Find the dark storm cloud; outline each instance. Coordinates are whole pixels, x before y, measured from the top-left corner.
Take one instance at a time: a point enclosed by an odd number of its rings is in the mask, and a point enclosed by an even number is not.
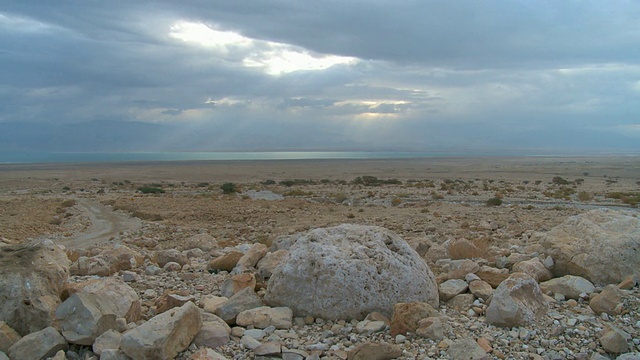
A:
[[[173,149],[181,144],[202,144],[197,147],[295,147],[305,143],[318,147],[364,147],[495,146],[561,146],[561,141],[550,138],[570,138],[566,145],[587,147],[594,143],[616,145],[640,139],[640,3],[633,1],[598,2],[540,1],[485,2],[471,1],[332,1],[310,2],[274,1],[122,1],[89,2],[41,1],[6,1],[0,7],[0,123],[89,123],[110,120],[154,123],[172,127],[161,140]],[[304,68],[283,71],[290,52],[316,60],[332,54],[351,58],[317,71]],[[188,38],[188,26],[204,26],[200,38]],[[234,32],[228,43],[214,45],[210,38],[225,37],[224,32]],[[184,141],[190,137],[202,137],[200,141]]]

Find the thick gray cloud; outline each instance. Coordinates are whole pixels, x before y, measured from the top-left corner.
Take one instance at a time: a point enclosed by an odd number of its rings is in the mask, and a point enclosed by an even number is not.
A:
[[[275,1],[83,1],[5,1],[0,7],[0,132],[0,149],[35,149],[74,150],[193,150],[240,149],[408,149],[508,147],[586,149],[640,149],[640,5],[635,1],[596,2],[542,1],[531,2],[425,1],[329,1],[309,2]],[[41,141],[48,133],[61,137],[60,141]]]

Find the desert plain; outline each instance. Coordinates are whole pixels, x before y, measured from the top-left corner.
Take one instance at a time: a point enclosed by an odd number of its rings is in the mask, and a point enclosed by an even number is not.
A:
[[[498,266],[495,262],[516,253],[524,255],[518,259],[545,258],[535,239],[573,217],[603,208],[637,215],[640,198],[640,157],[607,157],[431,158],[421,159],[345,160],[229,161],[67,164],[0,164],[0,242],[9,247],[36,239],[48,239],[63,246],[72,261],[98,254],[103,249],[122,243],[145,256],[145,264],[128,270],[137,278],[128,283],[141,298],[140,323],[156,316],[160,298],[171,292],[180,293],[202,308],[206,295],[220,296],[224,281],[232,275],[229,271],[211,271],[208,262],[233,250],[244,252],[257,243],[270,249],[278,239],[316,229],[348,224],[379,226],[391,230],[407,242],[428,264],[441,285],[447,278],[452,256],[447,247],[462,240],[473,248],[471,256],[480,266],[511,267],[509,261]],[[444,337],[436,340],[410,333],[392,337],[388,324],[375,331],[356,332],[360,319],[295,318],[290,329],[267,332],[257,339],[260,343],[280,343],[279,353],[256,354],[241,333],[253,326],[232,328],[229,342],[214,349],[228,359],[283,358],[353,359],[353,349],[363,343],[389,343],[402,349],[395,359],[459,358],[451,350],[458,340],[470,338],[481,344],[486,358],[579,359],[617,358],[629,354],[636,359],[640,350],[640,292],[635,284],[624,290],[622,310],[602,317],[589,309],[589,296],[572,301],[548,292],[548,313],[527,326],[508,328],[485,324],[485,300],[463,307],[442,303],[439,311],[448,319]],[[214,240],[217,248],[189,254],[191,263],[177,271],[149,274],[144,267],[154,263],[154,252],[172,249],[184,250],[185,240],[204,233]],[[610,321],[627,335],[627,350],[616,353],[603,347],[600,333]],[[102,358],[89,346],[71,345],[65,358]],[[178,358],[193,358],[199,347],[193,344],[179,352]],[[73,272],[67,282],[78,283],[97,277]],[[258,280],[254,290],[263,297],[267,283]],[[605,284],[596,284],[595,295],[603,290]],[[299,350],[285,355],[284,348]],[[109,276],[123,277],[123,270]]]

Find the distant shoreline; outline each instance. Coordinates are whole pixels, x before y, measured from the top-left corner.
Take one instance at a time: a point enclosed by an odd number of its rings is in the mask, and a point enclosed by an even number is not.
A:
[[[554,158],[617,157],[640,156],[640,152],[593,152],[557,153],[550,151],[490,149],[484,150],[436,151],[251,151],[241,152],[235,151],[199,152],[46,152],[0,152],[0,165],[18,164],[82,164],[105,163],[115,164],[136,163],[136,164],[178,162],[264,161],[317,160],[385,160],[459,158]]]

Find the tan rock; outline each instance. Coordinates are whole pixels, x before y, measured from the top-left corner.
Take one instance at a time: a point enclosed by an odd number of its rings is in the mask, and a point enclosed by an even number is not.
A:
[[[262,301],[252,289],[247,287],[235,294],[227,301],[219,305],[215,312],[217,316],[224,320],[228,325],[235,325],[237,315],[243,311],[259,307],[264,305]]]
[[[290,252],[287,250],[281,249],[274,252],[270,252],[266,254],[263,258],[259,260],[256,266],[258,270],[260,275],[264,278],[269,278],[275,269],[283,260]]]
[[[16,331],[9,326],[3,321],[0,321],[0,351],[7,352],[10,347],[18,341],[21,337]]]
[[[451,259],[471,259],[476,258],[481,256],[480,248],[479,250],[476,245],[466,239],[462,238],[454,241],[450,243],[448,251]]]
[[[507,279],[500,284],[493,294],[491,302],[486,311],[486,322],[493,325],[505,327],[515,327],[524,326],[532,323],[546,313],[548,306],[536,281],[529,275],[522,273],[514,273]]]
[[[491,285],[485,281],[481,280],[474,280],[469,283],[469,291],[475,296],[481,299],[486,300],[493,294],[493,289]]]
[[[255,289],[256,283],[256,279],[254,273],[242,273],[240,274],[233,275],[225,280],[220,287],[221,292],[222,296],[230,298],[236,293],[245,288]]]
[[[193,295],[189,295],[187,291],[165,290],[161,296],[156,299],[155,304],[156,310],[156,314],[159,314],[174,308],[179,307],[183,305],[188,302],[195,302],[195,298]]]
[[[611,353],[623,353],[629,351],[628,340],[630,339],[630,335],[617,327],[611,324],[605,323],[602,331],[599,335],[598,338],[604,350]]]
[[[218,244],[216,239],[212,236],[208,234],[198,234],[188,238],[183,242],[181,244],[181,248],[184,250],[199,249],[205,252],[209,252],[218,248]]]
[[[539,258],[532,258],[532,259],[521,261],[514,264],[512,268],[512,272],[522,272],[528,274],[534,278],[537,282],[543,282],[551,279],[553,276],[552,272],[546,268]]]
[[[122,334],[117,331],[113,330],[108,330],[96,338],[92,346],[93,352],[98,355],[101,355],[104,350],[110,349],[119,350]]]
[[[402,354],[402,349],[397,345],[386,343],[375,343],[372,342],[359,345],[348,353],[348,360],[389,360],[399,358]]]
[[[421,337],[439,341],[445,338],[445,326],[440,318],[441,317],[426,317],[428,318],[421,319],[418,323],[418,327],[415,331],[416,335]]]
[[[636,286],[637,286],[638,282],[638,276],[634,275],[629,275],[623,280],[618,284],[618,288],[622,289],[623,290],[630,290]]]
[[[442,283],[438,286],[439,296],[440,301],[446,301],[450,299],[459,294],[466,292],[468,289],[468,285],[466,281],[459,279],[452,279],[446,281]]]
[[[273,356],[281,354],[282,346],[281,342],[269,341],[271,342],[266,342],[260,345],[253,349],[254,354],[257,356]]]
[[[465,311],[470,308],[474,301],[476,297],[472,294],[458,294],[446,302],[447,306],[454,309],[458,311]]]
[[[172,262],[178,263],[181,267],[189,263],[188,257],[180,252],[179,250],[175,249],[168,249],[166,250],[160,250],[155,253],[155,261],[160,267],[164,267],[167,263]]]
[[[461,339],[454,342],[448,347],[447,353],[451,359],[458,360],[466,359],[471,360],[482,360],[489,359],[488,355],[483,348],[478,345],[478,343],[471,338],[464,338],[466,339]]]
[[[208,348],[201,348],[189,357],[188,360],[228,360],[228,358],[224,356],[212,349]]]
[[[394,337],[399,334],[405,335],[409,332],[415,332],[419,325],[419,321],[425,318],[438,316],[438,312],[430,304],[422,302],[414,302],[410,303],[399,303],[394,306],[394,310],[391,322],[391,336]]]
[[[27,335],[23,337],[13,345],[9,349],[7,353],[10,359],[31,360],[38,360],[55,356],[58,351],[68,349],[68,344],[59,332],[53,327],[47,327],[47,328]]]
[[[493,267],[487,266],[482,266],[476,274],[480,279],[490,284],[493,288],[497,288],[500,284],[504,280],[509,277],[509,269],[498,269]]]
[[[259,243],[254,243],[251,247],[237,262],[236,266],[243,266],[246,268],[255,268],[257,263],[264,257],[268,250],[266,245]]]
[[[540,287],[545,294],[549,292],[556,294],[561,294],[570,299],[579,299],[581,293],[589,294],[593,293],[595,289],[594,285],[586,279],[578,276],[567,275],[562,277],[553,279],[540,283]]]
[[[487,353],[489,353],[493,351],[490,340],[484,337],[481,337],[477,339],[477,341],[478,345]]]
[[[232,251],[225,254],[210,261],[207,267],[209,271],[231,271],[237,264],[237,262],[245,255],[241,252],[237,251]]]
[[[125,318],[129,322],[134,322],[140,319],[142,315],[141,302],[135,290],[128,285],[122,280],[114,278],[105,278],[97,280],[91,280],[77,284],[75,291],[93,294],[110,304],[110,308],[117,317]]]
[[[89,257],[82,256],[75,262],[71,265],[70,270],[73,275],[94,275],[106,277],[120,271],[133,269],[143,264],[144,258],[140,253],[122,244],[117,244],[112,247],[105,249],[95,256]]]
[[[455,260],[451,262],[450,268],[446,275],[446,279],[465,279],[466,275],[470,273],[477,273],[480,269],[480,267],[475,261],[467,259],[462,260]]]
[[[290,329],[292,325],[293,314],[291,309],[287,307],[277,307],[273,308],[265,306],[242,311],[238,315],[236,321],[236,325],[247,327],[252,326],[255,328],[263,329],[273,325],[278,329]]]
[[[173,358],[180,352],[186,349],[200,330],[202,324],[202,320],[199,309],[192,302],[188,302],[181,307],[172,309],[154,317],[148,321],[124,334],[121,341],[121,348],[124,353],[133,358],[142,360],[163,359],[169,359]]]
[[[199,304],[203,309],[205,311],[209,313],[215,313],[216,309],[223,303],[229,299],[226,297],[211,295],[205,295],[200,298]]]
[[[610,315],[618,315],[621,313],[622,307],[618,305],[623,304],[623,295],[622,291],[616,285],[610,284],[605,287],[602,292],[593,297],[590,302],[589,306],[595,313],[599,315],[603,313],[606,313]]]
[[[214,349],[219,347],[229,342],[231,330],[229,326],[221,319],[215,315],[204,312],[201,314],[203,322],[200,330],[194,339],[193,344],[200,347],[201,346]]]

